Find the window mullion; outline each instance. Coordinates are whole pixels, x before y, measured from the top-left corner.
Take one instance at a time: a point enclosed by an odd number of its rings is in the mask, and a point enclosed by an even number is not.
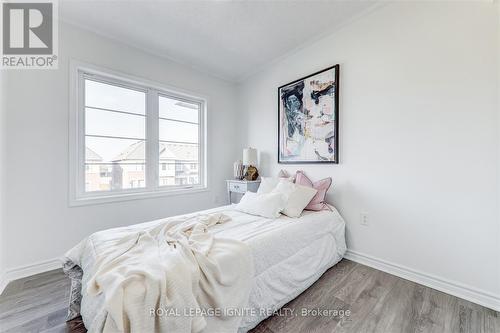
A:
[[[153,89],[148,89],[147,96],[147,103],[146,114],[147,114],[146,123],[146,187],[151,190],[156,190],[158,187],[159,163],[159,147],[158,110],[159,106],[158,99],[158,92]]]

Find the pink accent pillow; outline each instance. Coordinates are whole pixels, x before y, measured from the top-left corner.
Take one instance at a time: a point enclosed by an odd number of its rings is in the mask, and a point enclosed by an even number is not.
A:
[[[313,183],[302,171],[297,171],[295,183],[301,185],[313,188],[317,190],[316,194],[305,208],[305,210],[319,211],[323,210],[328,209],[326,202],[326,194],[331,185],[332,181],[331,177],[323,179]]]

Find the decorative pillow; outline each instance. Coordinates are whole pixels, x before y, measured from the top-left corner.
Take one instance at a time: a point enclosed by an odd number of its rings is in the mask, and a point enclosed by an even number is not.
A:
[[[259,194],[251,192],[246,192],[240,201],[236,206],[235,209],[249,214],[261,216],[268,218],[276,218],[280,216],[280,212],[285,208],[286,202],[286,197],[279,193],[273,193]]]
[[[276,187],[271,193],[280,193],[284,195],[286,199],[286,204],[282,212],[284,214],[290,217],[299,217],[302,212],[311,200],[316,194],[317,190],[313,188],[300,185],[287,181],[280,181]]]
[[[292,182],[291,177],[287,178],[281,178],[265,177],[261,177],[261,182],[259,187],[257,191],[257,195],[258,194],[270,193],[278,184],[281,180]]]
[[[278,178],[288,178],[289,176],[288,172],[285,170],[281,169],[278,174]]]
[[[292,182],[295,182],[295,174],[294,176],[290,176],[288,172],[286,170],[282,169],[281,169],[278,174],[278,178],[281,179],[288,179]]]
[[[257,194],[260,194],[269,193],[275,188],[279,181],[279,179],[271,177],[261,177],[261,182],[257,191]]]
[[[304,208],[307,210],[318,211],[328,209],[328,205],[326,203],[326,195],[332,183],[332,179],[331,177],[323,179],[313,183],[302,171],[297,171],[296,176],[296,184],[316,189],[317,191],[316,195],[312,199],[310,203]]]

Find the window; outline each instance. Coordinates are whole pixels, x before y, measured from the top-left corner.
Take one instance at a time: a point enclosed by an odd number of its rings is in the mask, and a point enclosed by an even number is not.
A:
[[[75,109],[72,113],[72,129],[76,138],[72,147],[72,183],[72,203],[84,202],[115,201],[123,199],[197,190],[206,188],[204,169],[204,119],[206,104],[204,99],[186,95],[160,88],[154,85],[92,69],[85,69],[78,65],[74,69],[75,74]]]
[[[174,183],[180,185],[196,185],[201,184],[197,181],[187,181],[189,175],[194,173],[198,174],[198,171],[191,171],[190,166],[199,164],[199,157],[200,113],[201,104],[177,98],[172,96],[159,95],[159,112],[158,116],[159,122],[160,162],[163,165],[168,165],[175,166],[175,174]],[[160,180],[160,186],[164,184]]]

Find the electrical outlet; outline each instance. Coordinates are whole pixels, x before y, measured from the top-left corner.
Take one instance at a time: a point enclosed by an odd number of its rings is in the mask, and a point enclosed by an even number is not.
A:
[[[368,213],[365,212],[360,214],[360,224],[364,226],[369,226],[369,217]]]

